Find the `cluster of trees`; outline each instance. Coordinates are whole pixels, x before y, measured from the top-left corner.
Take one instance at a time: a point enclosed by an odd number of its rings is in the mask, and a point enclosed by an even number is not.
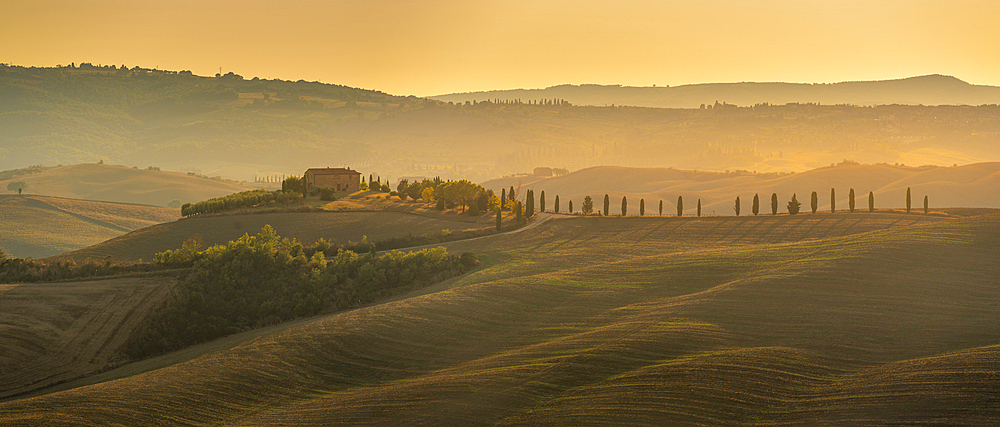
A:
[[[115,262],[109,257],[101,261],[94,260],[78,263],[72,260],[46,261],[32,259],[10,258],[0,248],[0,283],[19,283],[48,282],[93,277],[98,277],[119,274],[148,272],[162,269],[162,267],[152,264]]]
[[[258,189],[231,194],[223,197],[210,199],[192,204],[187,202],[181,206],[181,214],[186,217],[199,214],[220,212],[232,209],[262,205],[274,206],[281,205],[289,205],[301,203],[304,195],[295,191],[271,191]]]
[[[157,255],[158,263],[181,261],[194,264],[188,275],[182,280],[174,297],[156,310],[147,324],[126,343],[126,353],[133,358],[147,357],[227,335],[296,318],[356,306],[433,283],[464,272],[479,263],[474,254],[451,255],[442,247],[407,253],[395,251],[377,257],[374,252],[364,255],[339,249],[334,252],[329,244],[322,241],[312,247],[305,247],[294,240],[280,238],[270,226],[265,226],[256,236],[246,235],[226,245],[217,245],[201,251],[194,241],[168,255]]]
[[[397,195],[403,200],[409,198],[415,201],[420,200],[428,203],[436,202],[436,208],[441,210],[461,207],[463,213],[467,213],[471,215],[479,215],[486,212],[499,211],[502,202],[492,190],[486,190],[481,186],[467,180],[453,181],[445,181],[438,177],[432,179],[410,182],[404,178],[397,185]]]
[[[789,214],[794,215],[800,212],[801,203],[797,200],[797,196],[794,192],[791,198],[787,203],[786,208]],[[854,189],[850,187],[848,197],[848,211],[853,214],[856,210],[856,198]],[[816,213],[818,209],[818,192],[812,191],[810,198],[810,207],[812,213]],[[776,215],[778,210],[778,197],[776,193],[772,193],[770,206],[772,215]],[[836,190],[831,187],[830,198],[830,209],[832,213],[836,211]],[[905,202],[905,209],[907,213],[911,213],[911,192],[909,186],[906,191]],[[869,212],[874,212],[875,208],[875,201],[873,192],[870,191],[867,199]],[[759,215],[759,197],[756,193],[753,200],[752,209],[753,215]],[[740,216],[740,199],[737,195],[734,208],[736,216]],[[929,213],[928,197],[925,195],[923,201],[923,210],[925,214]]]

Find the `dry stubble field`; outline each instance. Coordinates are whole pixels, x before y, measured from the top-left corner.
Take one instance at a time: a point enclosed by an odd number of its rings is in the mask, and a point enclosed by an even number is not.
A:
[[[992,424],[1000,420],[1000,389],[996,366],[1000,336],[1000,216],[960,219],[892,214],[830,214],[747,218],[575,218],[552,220],[526,232],[446,245],[455,253],[473,249],[485,263],[476,271],[382,304],[318,318],[240,342],[178,364],[126,378],[0,404],[0,420],[17,426],[45,422],[86,425],[113,422],[129,424],[326,425],[483,425],[692,424],[696,425],[902,423]]]

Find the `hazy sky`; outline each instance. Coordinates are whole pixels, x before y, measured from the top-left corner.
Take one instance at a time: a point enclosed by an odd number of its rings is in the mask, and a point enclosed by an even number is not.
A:
[[[232,71],[247,77],[315,80],[418,96],[478,90],[543,87],[566,83],[626,84],[639,86],[742,81],[828,82],[900,78],[928,74],[950,74],[972,83],[1000,85],[1000,0],[700,0],[696,1],[644,0],[514,0],[492,1],[456,0],[341,0],[314,1],[276,0],[27,0],[0,0],[0,62],[41,66],[86,62],[191,71],[202,76]]]

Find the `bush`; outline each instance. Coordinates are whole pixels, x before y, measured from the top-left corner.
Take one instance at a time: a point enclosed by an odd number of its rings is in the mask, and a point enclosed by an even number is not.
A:
[[[320,199],[324,201],[332,201],[336,200],[334,196],[334,189],[330,188],[324,188],[320,190]]]
[[[477,257],[474,253],[470,252],[466,252],[462,254],[460,259],[462,264],[467,267],[473,267],[479,265],[479,261]]]

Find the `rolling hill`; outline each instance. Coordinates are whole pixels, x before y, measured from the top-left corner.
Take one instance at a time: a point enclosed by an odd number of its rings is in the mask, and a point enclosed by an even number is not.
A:
[[[567,210],[569,201],[574,201],[574,209],[579,212],[584,197],[591,196],[597,209],[602,208],[604,194],[611,196],[611,213],[618,215],[622,196],[628,197],[630,213],[638,214],[639,199],[645,199],[647,214],[657,214],[659,200],[664,201],[664,215],[674,215],[677,196],[684,197],[685,213],[694,214],[696,199],[702,199],[703,215],[734,215],[735,197],[741,197],[741,214],[749,215],[754,194],[759,194],[761,212],[770,212],[770,194],[777,193],[779,200],[779,212],[786,212],[786,203],[794,192],[804,209],[808,211],[811,191],[818,191],[819,210],[830,210],[830,189],[835,187],[837,197],[836,208],[842,210],[848,208],[848,197],[851,187],[856,191],[856,209],[867,212],[869,191],[874,193],[876,209],[896,209],[905,207],[905,191],[910,187],[913,209],[922,209],[923,196],[928,195],[931,209],[942,207],[979,207],[1000,208],[1000,163],[983,163],[952,167],[911,167],[885,164],[865,165],[848,162],[792,174],[759,174],[740,171],[725,173],[657,168],[593,167],[557,177],[516,176],[486,181],[483,186],[498,193],[504,188],[522,188],[517,194],[522,198],[526,190],[533,189],[537,198],[545,190],[548,207],[551,211],[556,194],[561,197],[561,209]]]
[[[153,359],[106,373],[111,380],[1,403],[0,420],[9,425],[126,423],[139,424],[321,425],[334,421],[347,424],[472,425],[710,424],[721,425],[888,423],[991,424],[1000,419],[996,372],[1000,327],[997,322],[1000,221],[996,215],[960,219],[879,212],[872,215],[833,214],[739,218],[624,218],[570,217],[549,220],[527,231],[447,244],[450,252],[476,251],[485,264],[481,269],[382,304],[253,332],[163,368]]]
[[[41,258],[87,247],[138,229],[178,219],[181,215],[178,209],[141,205],[83,200],[31,195],[0,195],[0,246],[12,257],[28,257]]]
[[[996,99],[977,106],[861,105],[817,105],[815,98],[789,94],[792,104],[729,104],[706,110],[632,107],[604,107],[530,104],[509,99],[465,104],[389,95],[380,92],[314,82],[269,80],[236,76],[200,77],[189,73],[139,69],[81,68],[35,68],[0,65],[0,169],[99,162],[193,172],[246,181],[258,175],[299,175],[308,167],[345,166],[384,177],[424,176],[481,181],[547,166],[576,170],[599,165],[723,170],[802,171],[849,159],[861,162],[950,165],[1000,160],[1000,108]],[[942,76],[899,81],[832,85],[737,85],[741,91],[792,93],[849,88],[869,95],[871,87],[919,88],[927,93],[960,94],[963,87],[986,91]],[[662,89],[700,91],[699,87]],[[714,96],[697,102],[714,103]]]
[[[617,85],[562,85],[539,89],[513,89],[439,95],[429,98],[449,102],[507,100],[518,99],[522,100],[561,99],[577,105],[608,106],[612,105],[663,108],[696,108],[707,105],[712,106],[722,102],[743,106],[759,104],[814,103],[832,105],[843,104],[872,106],[896,104],[919,105],[976,105],[1000,103],[1000,87],[970,84],[951,76],[929,75],[894,80],[849,82],[823,84],[742,82],[738,83],[713,83],[658,87],[633,87]]]
[[[229,181],[184,173],[143,169],[95,163],[86,163],[64,166],[38,167],[7,171],[0,181],[0,186],[5,189],[10,182],[20,181],[29,185],[24,193],[75,199],[164,206],[175,200],[182,203],[195,202],[264,186],[258,183]]]

